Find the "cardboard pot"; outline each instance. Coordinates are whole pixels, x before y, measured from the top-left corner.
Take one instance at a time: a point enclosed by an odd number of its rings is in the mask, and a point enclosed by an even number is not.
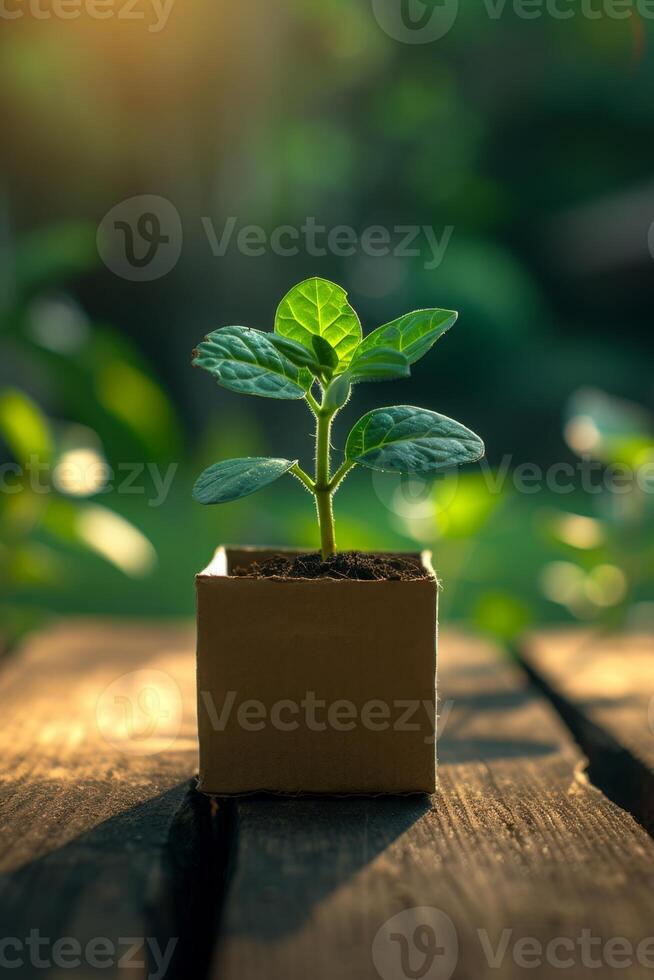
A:
[[[414,556],[428,568],[432,577],[410,581],[367,581],[316,579],[251,578],[232,576],[232,569],[281,553],[282,549],[219,549],[210,565],[197,576],[197,664],[201,791],[221,795],[255,792],[337,794],[433,793],[436,780],[436,661],[438,585],[426,553]]]

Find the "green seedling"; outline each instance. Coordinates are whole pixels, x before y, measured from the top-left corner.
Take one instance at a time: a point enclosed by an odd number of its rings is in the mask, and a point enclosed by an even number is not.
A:
[[[347,438],[343,462],[332,472],[331,462],[331,432],[334,418],[350,398],[352,387],[360,382],[407,378],[412,365],[457,321],[457,312],[429,308],[408,313],[374,330],[364,338],[359,319],[342,287],[320,278],[311,278],[291,288],[277,308],[273,334],[241,326],[226,326],[213,331],[193,353],[193,364],[207,370],[219,384],[233,391],[270,398],[304,400],[315,417],[315,469],[312,477],[294,460],[260,457],[228,460],[214,464],[202,473],[193,490],[194,499],[203,504],[225,503],[252,494],[290,472],[315,497],[323,559],[336,553],[333,497],[349,472],[358,464],[374,470],[427,475],[482,458],[485,449],[481,439],[462,424],[430,410],[404,405],[381,408],[368,412],[354,425]]]

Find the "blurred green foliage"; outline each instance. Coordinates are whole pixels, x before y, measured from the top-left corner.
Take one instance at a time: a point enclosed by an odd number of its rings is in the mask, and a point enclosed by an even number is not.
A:
[[[289,0],[273,5],[229,5],[223,0],[200,0],[193,13],[176,3],[165,31],[151,37],[136,24],[12,22],[0,41],[0,97],[8,137],[0,151],[0,173],[12,205],[0,262],[0,422],[3,461],[98,459],[117,472],[120,464],[151,464],[160,476],[177,467],[162,506],[148,469],[136,481],[144,493],[118,492],[109,478],[86,497],[52,476],[54,493],[0,493],[2,609],[9,633],[49,611],[168,615],[192,613],[193,575],[220,541],[316,546],[311,500],[279,488],[217,511],[190,503],[193,474],[221,458],[250,453],[302,454],[312,421],[298,421],[295,446],[279,435],[281,412],[232,398],[189,371],[190,350],[203,334],[228,322],[269,329],[275,300],[292,282],[316,274],[345,283],[368,331],[406,309],[434,305],[461,310],[460,327],[411,379],[411,400],[464,421],[486,438],[489,469],[471,469],[427,487],[356,474],[338,497],[340,546],[375,549],[430,547],[443,581],[442,614],[509,640],[528,623],[566,620],[652,626],[654,566],[653,492],[633,481],[627,492],[585,490],[520,492],[512,476],[519,464],[596,463],[598,479],[619,464],[642,470],[653,459],[651,312],[654,294],[648,232],[654,213],[650,147],[654,128],[654,25],[640,18],[555,18],[520,19],[508,3],[496,19],[474,0],[461,0],[453,30],[433,44],[400,44],[383,32],[367,0]],[[228,216],[272,230],[280,224],[299,226],[310,216],[325,226],[415,225],[454,229],[441,265],[430,270],[421,256],[245,255],[232,246],[221,258],[212,254],[201,218],[210,218],[219,234]],[[164,194],[180,210],[185,234],[182,260],[165,279],[143,285],[122,281],[97,263],[94,232],[101,217],[121,199],[144,192]],[[334,437],[337,453],[351,421],[396,391],[360,392]]]
[[[158,461],[179,456],[180,427],[169,399],[130,343],[113,330],[92,324],[71,297],[59,291],[68,278],[92,267],[96,261],[94,238],[88,225],[66,224],[38,234],[7,250],[4,303],[0,311],[0,358],[23,374],[30,391],[11,385],[0,386],[0,443],[4,446],[0,500],[0,582],[2,593],[3,640],[8,641],[42,620],[43,616],[84,589],[84,563],[95,553],[100,574],[107,574],[111,566],[120,574],[138,578],[149,574],[156,565],[156,551],[146,536],[110,500],[90,503],[91,498],[111,492],[124,461]],[[57,407],[57,417],[49,417],[38,402],[39,394]],[[102,578],[96,582],[95,594],[102,605]]]

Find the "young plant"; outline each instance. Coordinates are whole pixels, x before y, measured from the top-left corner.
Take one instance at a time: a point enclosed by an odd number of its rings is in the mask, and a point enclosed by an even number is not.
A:
[[[457,321],[457,312],[429,308],[408,313],[382,326],[363,338],[360,321],[341,286],[319,278],[311,278],[291,288],[277,308],[273,334],[240,326],[226,326],[213,331],[193,353],[193,364],[210,372],[219,384],[233,391],[270,398],[304,400],[315,417],[315,469],[313,477],[304,471],[297,460],[254,457],[216,463],[201,474],[193,490],[194,499],[203,504],[225,503],[249,495],[290,472],[315,497],[323,560],[336,553],[336,546],[332,499],[347,474],[358,464],[375,470],[427,475],[483,457],[484,445],[480,438],[462,424],[430,410],[404,405],[376,409],[367,413],[356,423],[347,437],[343,462],[332,472],[330,456],[332,421],[349,399],[352,386],[360,382],[407,378],[412,365]]]

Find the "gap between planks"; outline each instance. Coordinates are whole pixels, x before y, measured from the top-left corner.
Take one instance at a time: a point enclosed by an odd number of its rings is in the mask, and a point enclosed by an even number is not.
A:
[[[596,785],[620,806],[629,811],[654,836],[654,634],[641,632],[614,634],[595,628],[566,627],[529,633],[521,643],[519,654],[525,667],[556,707],[590,760],[589,776]]]
[[[48,936],[148,936],[180,939],[170,976],[203,977],[217,915],[221,937],[211,963],[211,976],[251,978],[379,977],[371,952],[374,935],[390,914],[419,905],[435,906],[453,921],[460,947],[453,977],[519,976],[514,961],[499,970],[489,968],[476,930],[487,928],[492,945],[508,927],[514,940],[524,935],[545,939],[593,928],[605,938],[622,935],[636,939],[646,934],[654,869],[652,842],[628,816],[587,784],[583,757],[551,710],[487,644],[446,633],[442,636],[441,682],[444,699],[454,699],[441,745],[441,788],[437,796],[356,800],[244,800],[216,808],[211,846],[207,801],[187,789],[196,767],[193,638],[190,628],[80,623],[39,635],[8,663],[0,678],[5,723],[2,732],[2,829],[0,902],[7,911],[2,923],[14,936],[36,927]],[[145,666],[168,673],[180,690],[183,720],[174,745],[152,756],[126,756],[97,732],[96,701],[115,679]],[[226,863],[231,867],[231,886],[224,894],[220,884]],[[549,976],[551,971],[530,969],[530,976]]]
[[[544,945],[559,939],[581,943],[586,929],[602,944],[622,936],[636,946],[652,935],[652,887],[654,883],[654,842],[630,816],[603,796],[586,778],[584,757],[547,701],[489,643],[446,632],[441,641],[439,684],[447,720],[440,742],[440,789],[434,797],[358,799],[244,799],[231,802],[235,831],[232,873],[223,905],[211,975],[216,980],[375,980],[409,976],[399,959],[400,941],[389,941],[388,930],[403,933],[410,949],[413,928],[423,915],[441,927],[443,959],[438,977],[470,978],[561,977],[562,971],[547,960],[523,969],[514,956],[518,939],[532,939]],[[565,976],[614,976],[608,964],[597,969],[583,965],[581,944]],[[390,918],[406,910],[426,907],[432,911],[416,913],[411,925],[384,927]],[[652,975],[652,970],[635,962],[628,972],[629,980]],[[506,951],[498,967],[489,953],[508,935]],[[425,963],[414,949],[413,968]]]
[[[196,772],[194,632],[186,625],[116,624],[91,620],[61,623],[31,639],[1,667],[0,687],[3,721],[0,738],[0,911],[3,933],[24,943],[32,929],[51,941],[40,953],[52,961],[52,942],[70,937],[85,947],[88,942],[103,936],[114,946],[111,962],[97,974],[107,978],[148,976],[156,971],[155,941],[159,952],[172,955],[166,978],[203,975],[210,952],[213,875],[209,803],[195,792],[191,781]],[[127,711],[130,705],[113,700],[125,696],[131,704],[138,733],[148,722],[148,710],[158,711],[162,719],[161,742],[121,742],[113,737],[111,725],[98,726],[98,705]],[[8,958],[23,957],[20,979],[45,975],[24,950],[8,950]],[[160,690],[163,703],[143,703],[140,715],[138,697],[144,686]],[[62,975],[95,975],[83,958],[80,970],[64,970]],[[140,946],[128,954],[125,937],[133,937]],[[133,961],[130,969],[121,962],[124,956]]]

